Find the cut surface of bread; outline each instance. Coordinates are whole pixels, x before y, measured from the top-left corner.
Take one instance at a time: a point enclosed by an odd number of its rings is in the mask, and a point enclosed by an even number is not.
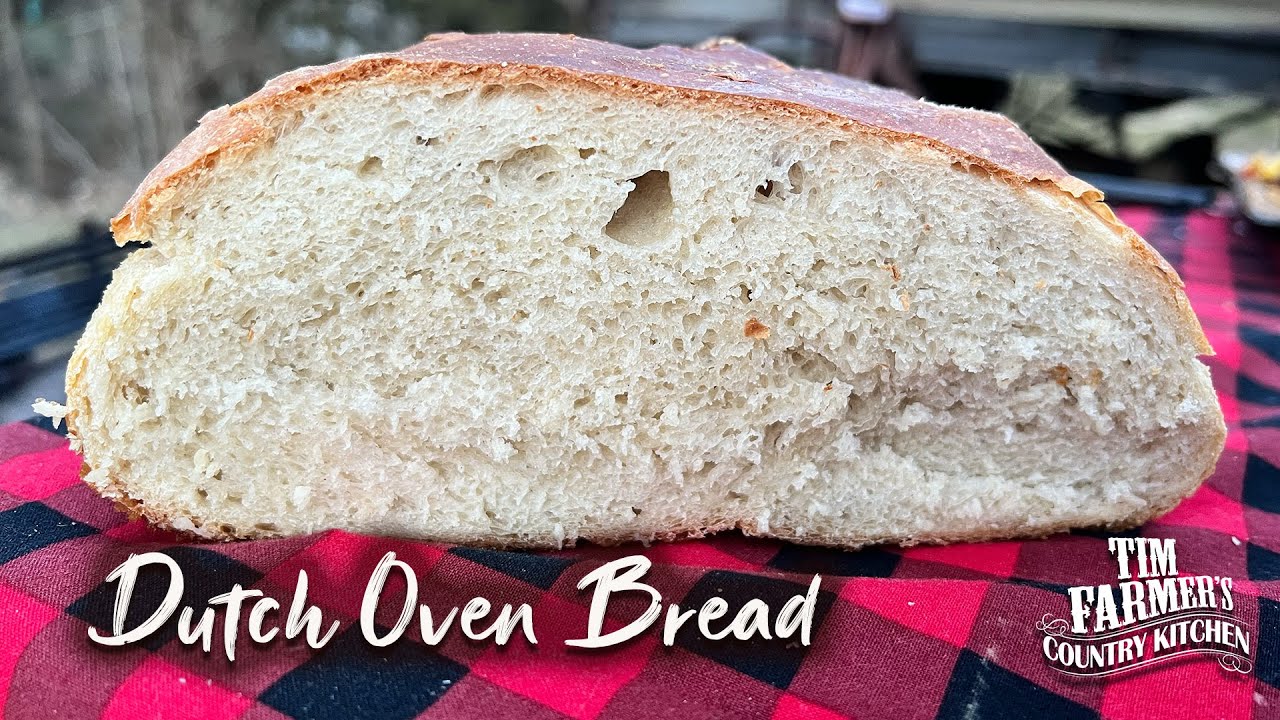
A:
[[[1212,471],[1226,432],[1202,353],[1211,352],[1172,269],[1108,211],[1097,191],[1069,176],[1003,117],[929,104],[823,73],[796,70],[733,43],[639,51],[563,36],[443,35],[396,55],[367,56],[283,76],[243,103],[216,111],[151,174],[113,225],[118,242],[149,242],[119,268],[68,366],[68,427],[94,487],[157,522],[217,539],[302,533],[330,528],[488,545],[555,547],[574,542],[666,539],[727,529],[834,546],[1036,536],[1077,526],[1132,526],[1172,507]]]

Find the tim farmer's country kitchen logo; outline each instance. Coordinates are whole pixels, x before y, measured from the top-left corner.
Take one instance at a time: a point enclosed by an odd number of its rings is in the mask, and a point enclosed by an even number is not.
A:
[[[1223,669],[1244,674],[1252,671],[1252,637],[1249,629],[1231,614],[1235,606],[1232,578],[1219,576],[1178,576],[1174,539],[1132,538],[1109,538],[1108,546],[1118,565],[1117,584],[1069,587],[1070,620],[1046,614],[1036,627],[1044,633],[1043,651],[1051,667],[1067,674],[1084,677],[1107,676],[1194,654],[1215,656]]]

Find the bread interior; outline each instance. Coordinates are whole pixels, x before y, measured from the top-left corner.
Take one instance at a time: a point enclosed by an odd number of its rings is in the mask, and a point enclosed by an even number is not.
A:
[[[179,527],[217,536],[290,534],[333,528],[461,542],[554,546],[582,537],[603,542],[659,538],[727,528],[840,545],[998,537],[1129,520],[1176,503],[1211,467],[1223,434],[1214,394],[1167,286],[1118,233],[1057,189],[1017,185],[956,164],[929,148],[839,126],[721,104],[663,103],[589,86],[536,82],[488,86],[443,79],[429,82],[366,81],[316,96],[273,119],[277,138],[239,161],[218,163],[171,212],[155,220],[150,241],[121,268],[77,355],[85,401],[76,425],[94,484],[130,496]]]

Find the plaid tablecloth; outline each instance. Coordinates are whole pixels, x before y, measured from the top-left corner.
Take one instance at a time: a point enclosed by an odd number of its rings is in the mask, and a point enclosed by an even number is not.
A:
[[[19,422],[0,428],[0,704],[7,718],[158,717],[259,718],[650,718],[667,716],[773,718],[1205,718],[1280,717],[1280,245],[1252,233],[1239,223],[1203,212],[1181,215],[1134,207],[1120,213],[1182,272],[1190,298],[1218,355],[1209,361],[1230,429],[1226,450],[1212,479],[1173,512],[1131,534],[1176,539],[1181,573],[1235,577],[1238,618],[1254,630],[1254,673],[1227,673],[1209,656],[1196,656],[1102,679],[1075,679],[1048,668],[1035,625],[1046,614],[1067,615],[1067,586],[1117,581],[1104,534],[1081,532],[1043,540],[840,552],[730,536],[649,547],[581,548],[559,553],[500,552],[329,532],[302,538],[227,544],[192,544],[127,519],[77,480],[80,460],[46,425]],[[131,553],[163,550],[186,571],[184,603],[196,606],[239,583],[288,603],[302,568],[310,577],[310,600],[343,624],[334,639],[319,652],[296,640],[254,645],[242,637],[234,664],[219,653],[221,619],[211,655],[178,642],[173,622],[142,645],[106,649],[88,641],[89,626],[109,630],[115,586],[103,581]],[[719,593],[736,605],[748,598],[781,599],[803,590],[816,572],[823,576],[810,647],[791,641],[705,641],[687,633],[667,649],[653,630],[619,647],[591,651],[565,647],[563,640],[583,633],[590,595],[575,588],[580,578],[606,560],[642,552],[655,563],[645,580],[688,609]],[[467,640],[455,631],[435,649],[419,643],[415,622],[400,642],[378,651],[362,639],[356,619],[368,574],[388,549],[417,569],[421,601],[441,613],[474,597],[533,605],[539,644],[532,648],[517,636],[507,648]],[[610,620],[625,624],[643,605],[614,601]],[[136,601],[155,607],[160,590]]]

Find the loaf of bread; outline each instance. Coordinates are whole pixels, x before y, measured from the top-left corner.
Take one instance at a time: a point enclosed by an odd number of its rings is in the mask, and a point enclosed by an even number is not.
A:
[[[1079,526],[1131,527],[1171,508],[1213,470],[1226,430],[1201,354],[1212,353],[1172,268],[1106,207],[1098,190],[1069,175],[1003,116],[921,102],[891,90],[785,64],[730,41],[640,51],[568,36],[446,34],[396,54],[364,56],[283,75],[243,102],[215,110],[146,179],[112,225],[118,243],[145,243],[118,270],[68,366],[66,420],[92,486],[154,522],[210,538],[273,536],[335,528],[473,544],[538,547],[690,537],[723,530],[845,547],[1036,536]]]

